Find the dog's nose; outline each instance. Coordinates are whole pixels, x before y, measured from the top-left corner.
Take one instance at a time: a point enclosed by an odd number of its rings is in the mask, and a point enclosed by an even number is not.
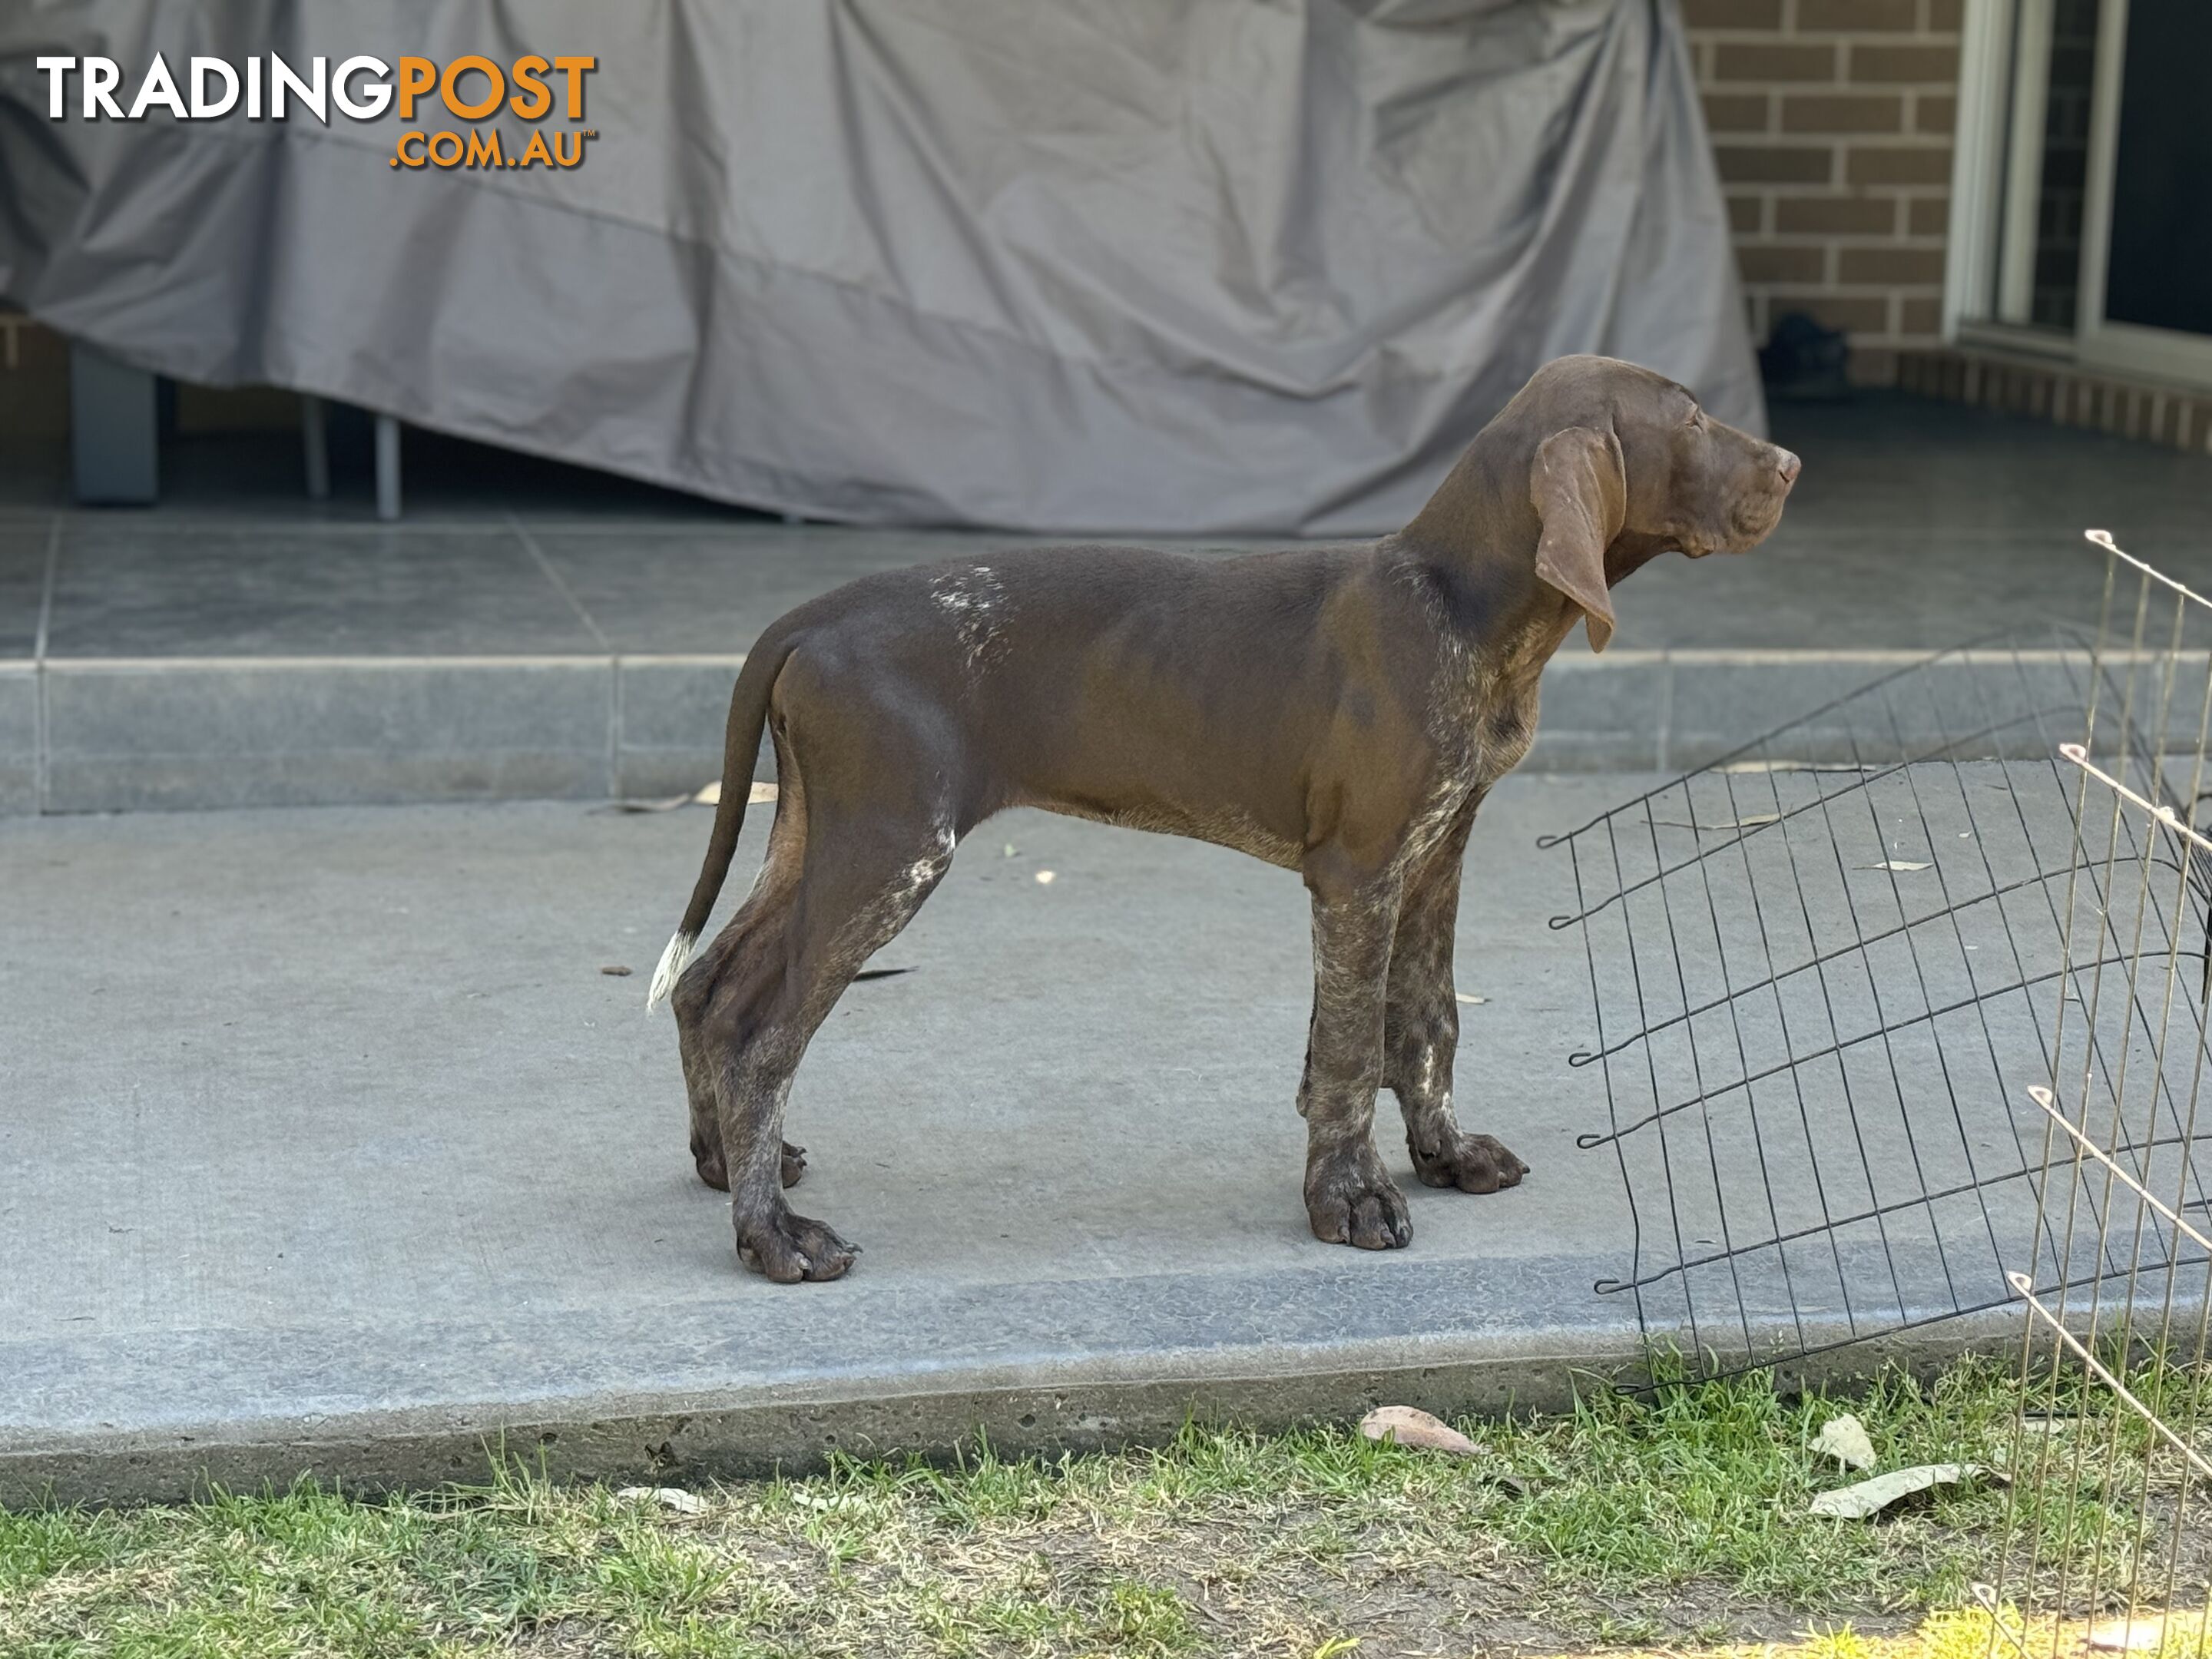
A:
[[[1798,455],[1786,450],[1779,450],[1777,470],[1785,487],[1794,484],[1801,471],[1802,462]]]

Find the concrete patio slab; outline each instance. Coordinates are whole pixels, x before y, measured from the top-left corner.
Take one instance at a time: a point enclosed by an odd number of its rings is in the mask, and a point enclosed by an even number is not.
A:
[[[788,1127],[811,1160],[795,1200],[866,1249],[843,1282],[781,1288],[738,1267],[723,1200],[693,1178],[672,1023],[643,1012],[645,977],[696,870],[707,814],[613,815],[556,804],[23,818],[0,824],[0,887],[11,896],[0,1001],[9,1011],[0,1168],[0,1498],[146,1498],[313,1473],[373,1486],[478,1476],[496,1444],[567,1474],[805,1466],[830,1451],[941,1450],[981,1427],[1003,1447],[1080,1446],[1169,1432],[1193,1410],[1278,1424],[1396,1398],[1443,1411],[1562,1402],[1577,1371],[1613,1368],[1637,1351],[1632,1308],[1591,1290],[1628,1262],[1628,1219],[1611,1155],[1575,1146],[1604,1116],[1599,1080],[1564,1063],[1591,1036],[1581,940],[1545,923],[1571,903],[1567,860],[1534,848],[1647,781],[1610,776],[1509,781],[1477,828],[1461,933],[1460,1112],[1521,1152],[1534,1170],[1521,1189],[1479,1198],[1413,1185],[1394,1120],[1378,1137],[1412,1202],[1411,1249],[1370,1255],[1313,1241],[1297,1195],[1304,1132],[1292,1108],[1308,1009],[1308,914],[1296,878],[1222,849],[1023,812],[971,836],[941,891],[878,963],[912,970],[854,986],[801,1070]],[[769,815],[754,812],[730,893],[741,894]]]

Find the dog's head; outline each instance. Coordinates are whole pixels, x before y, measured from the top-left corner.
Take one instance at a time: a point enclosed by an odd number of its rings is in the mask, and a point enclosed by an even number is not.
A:
[[[1660,551],[1679,550],[1693,556],[1749,550],[1774,529],[1801,466],[1796,454],[1709,417],[1686,389],[1653,371],[1614,359],[1582,356],[1559,358],[1538,371],[1479,438],[1468,459],[1502,495],[1525,477],[1526,501],[1540,521],[1534,549],[1534,574],[1582,611],[1593,650],[1603,650],[1615,626],[1609,587]]]

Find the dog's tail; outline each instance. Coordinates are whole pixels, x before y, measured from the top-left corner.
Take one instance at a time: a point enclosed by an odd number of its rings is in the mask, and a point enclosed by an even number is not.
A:
[[[683,919],[659,959],[648,989],[648,1012],[671,994],[696,949],[698,941],[726,877],[740,834],[750,789],[753,763],[766,721],[772,688],[795,642],[787,638],[773,641],[764,637],[747,657],[736,679],[727,718],[721,787],[705,860]]]

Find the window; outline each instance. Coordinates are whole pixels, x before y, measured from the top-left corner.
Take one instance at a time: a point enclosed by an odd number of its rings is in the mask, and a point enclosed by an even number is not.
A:
[[[1960,338],[2203,387],[2212,385],[2212,129],[2200,90],[2212,62],[2212,6],[2204,0],[1976,0],[1966,19],[1947,322]]]

